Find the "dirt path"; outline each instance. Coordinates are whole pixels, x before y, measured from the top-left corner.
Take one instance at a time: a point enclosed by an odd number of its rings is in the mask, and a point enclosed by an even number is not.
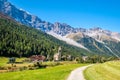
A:
[[[84,66],[76,69],[72,71],[67,80],[85,80],[83,73],[83,71],[88,67],[92,65],[87,65],[89,66]]]

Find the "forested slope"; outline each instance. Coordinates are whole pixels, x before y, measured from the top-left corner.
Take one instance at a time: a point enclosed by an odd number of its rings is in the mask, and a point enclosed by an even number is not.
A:
[[[10,19],[3,17],[5,18],[1,17],[3,18],[0,17],[0,56],[18,56],[16,57],[27,56],[25,57],[37,54],[41,54],[46,56],[48,55],[53,56],[53,54],[57,52],[58,47],[61,46],[62,48],[62,54],[70,54],[75,56],[80,55],[88,55],[89,53],[88,51],[81,49],[77,47],[75,47],[71,45],[66,44],[66,43],[55,38],[45,33],[27,26],[23,25],[20,24]]]

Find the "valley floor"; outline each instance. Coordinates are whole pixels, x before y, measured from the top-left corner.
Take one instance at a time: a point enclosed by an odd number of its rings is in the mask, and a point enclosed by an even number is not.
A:
[[[60,63],[63,65],[54,65],[57,63],[49,62],[44,62],[44,64],[51,65],[53,65],[42,69],[28,70],[30,69],[26,70],[10,72],[4,72],[3,70],[2,74],[0,71],[0,80],[80,80],[78,79],[82,80],[82,79],[84,80],[84,78],[85,77],[86,80],[119,80],[120,78],[120,61],[113,61],[107,62],[100,64],[95,64],[89,67],[87,65],[89,64],[80,64],[73,62],[72,62],[68,61],[70,62],[64,62]],[[10,66],[12,65],[10,64],[5,64],[8,62],[8,58],[2,57],[0,57],[0,69],[4,67],[5,68],[9,67]],[[16,64],[16,67],[26,66],[30,66],[29,65],[28,63],[24,63],[22,64]],[[26,58],[21,58],[20,60],[18,57],[17,61],[20,62],[24,60]],[[83,71],[84,73],[84,77],[83,76]],[[76,76],[80,75],[79,76],[79,77]],[[71,76],[73,77],[68,77]],[[72,74],[74,75],[71,75]]]
[[[66,80],[71,72],[73,70],[79,67],[85,66],[89,64],[81,64],[69,62],[63,62],[62,65],[53,66],[41,69],[31,70],[16,71],[14,72],[6,72],[0,73],[0,80]],[[5,64],[7,61],[7,59],[5,58],[0,58],[0,66],[8,66]],[[52,64],[54,63],[50,63],[48,64]],[[20,61],[23,59],[18,60]],[[27,64],[22,64],[25,65]],[[17,64],[16,66],[18,66]]]

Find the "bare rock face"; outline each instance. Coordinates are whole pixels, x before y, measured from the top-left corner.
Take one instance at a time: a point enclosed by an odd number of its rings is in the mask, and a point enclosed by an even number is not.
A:
[[[0,0],[0,12],[4,13],[10,16],[17,21],[23,24],[34,27],[37,27],[41,24],[38,24],[42,22],[41,19],[40,19],[37,17],[32,15],[25,11],[21,9],[19,9],[17,8],[6,0]]]

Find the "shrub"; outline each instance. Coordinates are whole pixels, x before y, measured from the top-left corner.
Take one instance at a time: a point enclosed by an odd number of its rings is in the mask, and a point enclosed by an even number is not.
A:
[[[4,70],[4,67],[0,66],[0,70]]]
[[[29,70],[35,70],[37,68],[33,67],[29,67]]]
[[[24,67],[20,67],[19,70],[20,71],[27,70],[29,68],[26,66],[22,66]]]

